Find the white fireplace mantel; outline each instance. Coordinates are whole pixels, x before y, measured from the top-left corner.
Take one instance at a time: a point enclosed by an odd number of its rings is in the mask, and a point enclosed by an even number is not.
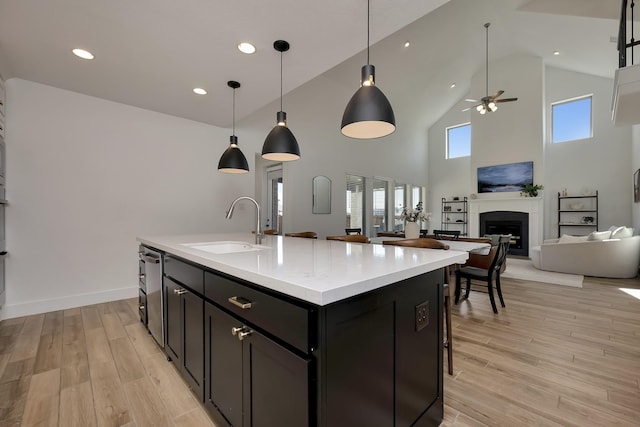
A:
[[[505,211],[524,212],[529,214],[529,253],[531,253],[531,247],[542,245],[543,227],[543,201],[542,197],[510,197],[508,198],[485,198],[471,199],[468,201],[469,207],[469,228],[470,236],[474,237],[479,236],[479,229],[480,223],[479,218],[479,214],[486,212],[497,211]]]

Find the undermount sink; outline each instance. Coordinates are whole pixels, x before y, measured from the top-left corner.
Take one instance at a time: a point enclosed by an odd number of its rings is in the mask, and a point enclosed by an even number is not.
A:
[[[269,246],[263,246],[240,241],[219,241],[215,242],[195,243],[184,244],[182,245],[194,249],[200,250],[214,254],[223,254],[245,252],[255,251],[269,249]]]

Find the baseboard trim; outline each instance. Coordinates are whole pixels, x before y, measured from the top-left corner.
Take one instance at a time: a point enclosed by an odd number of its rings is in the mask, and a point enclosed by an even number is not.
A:
[[[34,301],[18,304],[5,304],[0,309],[0,320],[9,319],[24,316],[38,314],[96,304],[118,300],[132,298],[138,296],[138,287],[128,287],[88,294],[84,294],[72,295],[53,299]]]

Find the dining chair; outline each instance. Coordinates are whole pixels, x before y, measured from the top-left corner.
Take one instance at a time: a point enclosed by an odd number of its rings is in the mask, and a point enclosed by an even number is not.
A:
[[[422,238],[426,238],[428,235],[428,229],[420,229],[420,237]]]
[[[445,267],[443,290],[445,314],[446,332],[446,337],[443,343],[444,347],[447,349],[448,365],[448,373],[453,376],[453,364],[452,343],[451,339],[452,335],[451,304],[449,281],[449,277],[450,273],[449,266]],[[423,248],[448,250],[450,246],[431,238],[417,238],[413,239],[393,240],[383,241],[383,245]]]
[[[459,238],[460,234],[460,230],[433,230],[433,235],[434,235],[436,239],[446,238],[447,237],[455,239]]]
[[[365,235],[355,234],[348,234],[346,235],[327,236],[325,240],[335,240],[348,242],[359,243],[370,243],[370,239]]]
[[[350,234],[358,234],[356,235],[362,234],[362,229],[360,228],[345,228],[345,234],[349,235]]]
[[[463,266],[455,271],[456,278],[455,299],[455,303],[458,304],[460,298],[461,288],[461,279],[466,278],[466,289],[465,298],[468,298],[470,293],[472,280],[486,282],[487,287],[490,300],[494,313],[498,314],[493,289],[493,283],[495,279],[495,285],[502,307],[505,307],[505,305],[501,290],[500,279],[500,272],[506,258],[511,238],[511,235],[504,235],[499,237],[498,245],[491,248],[489,255],[492,263],[486,268],[471,266]]]
[[[263,229],[263,234],[268,235],[278,235],[277,230],[269,229],[265,229],[264,231]]]
[[[285,233],[286,238],[287,237],[293,237],[308,238],[317,239],[317,233],[315,232],[310,231],[306,231],[304,232],[299,232]]]

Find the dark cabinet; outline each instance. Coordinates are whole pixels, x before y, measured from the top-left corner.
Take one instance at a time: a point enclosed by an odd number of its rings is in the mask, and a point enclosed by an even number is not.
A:
[[[310,360],[296,354],[210,303],[205,303],[206,345],[205,404],[212,410],[218,410],[232,426],[306,426],[310,424],[309,391]]]
[[[165,313],[166,331],[166,349],[167,353],[182,373],[185,380],[198,397],[202,400],[204,391],[204,302],[203,298],[191,290],[191,287],[187,288],[187,284],[178,283],[174,278],[165,275],[164,282],[166,309]],[[180,277],[195,287],[202,286],[204,271],[200,270],[200,281],[197,274],[192,277],[195,283]],[[173,258],[167,257],[172,265],[184,264],[188,267],[193,267]],[[172,269],[164,269],[170,273]]]

